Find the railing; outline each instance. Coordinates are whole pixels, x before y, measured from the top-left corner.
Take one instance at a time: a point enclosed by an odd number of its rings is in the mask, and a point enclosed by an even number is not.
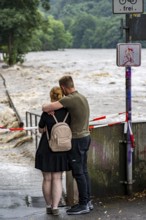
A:
[[[40,119],[40,115],[34,113],[28,112],[26,112],[26,127],[31,127],[38,126],[38,124]],[[34,131],[32,130],[28,131],[27,130],[27,134],[32,135],[30,136],[34,137],[36,148],[37,150],[39,139],[40,139],[40,135],[39,135],[37,130]]]
[[[5,88],[5,92],[8,99],[9,106],[12,108],[16,115],[19,125],[19,127],[23,127],[24,124],[15,106],[9,92],[6,85],[6,81],[3,75],[0,73],[0,77],[2,78],[4,87]]]

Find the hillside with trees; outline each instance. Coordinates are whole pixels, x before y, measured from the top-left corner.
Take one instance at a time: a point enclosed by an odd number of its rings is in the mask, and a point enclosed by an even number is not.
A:
[[[59,0],[53,1],[55,0],[50,0],[50,6],[49,14],[53,15],[55,19],[61,20],[65,24],[65,29],[71,33],[72,37],[72,47],[75,48],[115,48],[118,43],[125,42],[125,32],[121,28],[121,21],[123,18],[123,24],[125,21],[125,14],[113,14],[112,7],[112,0]],[[144,1],[144,13],[146,10],[146,1]],[[146,46],[146,41],[141,42],[144,47]]]
[[[40,51],[55,50],[67,48],[115,48],[118,43],[126,41],[124,32],[121,28],[121,19],[125,19],[125,15],[113,14],[112,9],[112,0],[30,0],[17,0],[13,1],[9,0],[2,0],[0,3],[0,50],[3,55],[3,59],[8,65],[12,65],[18,62],[23,62],[24,56],[28,51]],[[144,2],[145,6],[146,9],[146,2]],[[145,45],[145,42],[141,42]]]
[[[70,32],[73,38],[72,43],[72,48],[115,48],[117,43],[124,42],[125,40],[125,32],[120,29],[121,23],[121,19],[125,19],[125,15],[113,14],[112,9],[112,0],[55,0],[50,0],[50,5],[51,7],[48,13],[54,16],[55,19],[61,20],[64,24],[66,30]],[[146,1],[144,1],[144,8],[146,8]]]
[[[50,4],[51,8],[47,13],[53,15],[55,19],[62,21],[65,26],[65,29],[70,32],[73,38],[72,43],[72,48],[114,48],[118,42],[122,42],[123,40],[122,31],[120,31],[120,26],[121,18],[125,17],[122,15],[113,15],[112,10],[112,0],[67,0],[69,1],[64,0],[60,0],[54,1],[55,0],[50,0]]]

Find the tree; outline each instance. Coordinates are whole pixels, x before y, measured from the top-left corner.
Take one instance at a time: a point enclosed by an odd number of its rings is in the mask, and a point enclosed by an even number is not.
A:
[[[4,60],[9,64],[7,65],[12,65],[18,62],[23,62],[23,57],[25,53],[29,51],[29,47],[31,40],[33,32],[39,27],[43,19],[43,18],[39,12],[38,9],[39,4],[42,3],[45,8],[48,9],[49,5],[47,0],[17,0],[13,1],[11,0],[1,0],[0,3],[0,30],[1,40],[0,42],[1,46],[1,50],[4,55]]]
[[[92,35],[96,27],[96,19],[91,15],[83,14],[85,15],[78,16],[74,22],[74,23],[71,28],[71,32],[74,37],[73,46],[75,48],[83,48],[87,47],[92,48]],[[87,39],[88,37],[88,41]]]
[[[73,46],[71,47],[80,48],[111,48],[115,47],[117,43],[122,41],[122,37],[119,30],[121,21],[119,20],[125,15],[113,15],[112,10],[112,0],[70,0],[66,1],[62,0],[53,1],[55,0],[50,0],[51,9],[50,9],[49,13],[54,16],[54,17],[63,21],[66,30],[69,30],[73,37]]]
[[[118,20],[115,18],[110,18],[112,19],[106,18],[99,18],[97,21],[97,25],[95,30],[93,34],[93,47],[96,48],[115,48],[117,43],[120,42],[122,37],[121,38],[120,25],[120,19]]]
[[[42,43],[41,51],[42,50],[55,50],[67,48],[72,46],[72,38],[71,34],[67,31],[65,29],[64,25],[62,21],[55,20],[52,16],[49,16],[48,19],[48,24],[45,29],[44,31],[40,31],[37,36],[40,40]]]

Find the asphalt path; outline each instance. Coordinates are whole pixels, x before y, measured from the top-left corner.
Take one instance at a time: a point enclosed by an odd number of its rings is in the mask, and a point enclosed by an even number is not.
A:
[[[94,198],[93,201],[94,206],[94,210],[87,214],[81,215],[69,216],[65,213],[68,207],[60,207],[60,215],[56,217],[57,216],[47,215],[45,212],[45,203],[42,195],[41,188],[42,177],[39,171],[32,167],[18,164],[10,163],[0,163],[0,216],[0,220],[41,220],[62,219],[66,220],[70,219],[72,220],[81,219],[88,220],[86,219],[101,220],[108,220],[106,219],[114,220],[142,220],[146,219],[146,194],[145,192],[133,195],[134,196],[128,197],[124,196],[120,197]]]

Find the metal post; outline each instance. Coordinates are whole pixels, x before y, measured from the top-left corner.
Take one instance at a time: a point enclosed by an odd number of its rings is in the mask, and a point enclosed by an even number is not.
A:
[[[133,150],[131,146],[130,133],[129,126],[128,126],[130,122],[130,126],[131,124],[132,117],[131,116],[132,111],[131,98],[131,67],[126,67],[126,105],[127,121],[126,119],[127,123],[127,132],[126,136],[127,146],[127,188],[126,193],[129,195],[133,194],[132,193],[132,185],[133,181],[132,174],[133,169],[132,168],[132,154]]]
[[[35,130],[35,136],[36,148],[37,150],[38,144],[38,139],[37,134],[38,136],[38,132],[39,131]],[[35,126],[38,126],[37,115],[33,115],[35,116]]]
[[[133,178],[132,160],[133,162],[132,157],[133,156],[132,154],[133,150],[131,146],[130,133],[129,126],[129,122],[131,126],[132,116],[131,118],[132,113],[131,96],[131,67],[129,66],[125,68],[125,72],[126,72],[125,76],[126,80],[126,103],[127,123],[127,132],[126,136],[127,146],[127,159],[126,157],[127,165],[127,178],[126,185],[126,194],[131,195],[132,193],[132,189]],[[129,31],[129,23],[130,15],[128,14],[126,14],[126,42],[127,44],[130,40]]]

